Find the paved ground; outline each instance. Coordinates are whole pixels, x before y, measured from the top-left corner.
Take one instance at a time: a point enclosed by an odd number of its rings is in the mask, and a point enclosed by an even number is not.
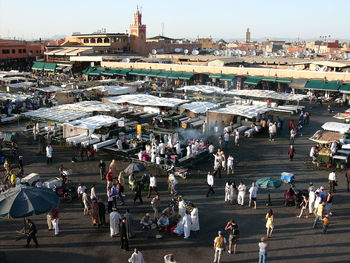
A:
[[[265,234],[265,215],[267,211],[265,204],[267,193],[263,190],[259,191],[257,210],[224,204],[224,185],[228,177],[216,180],[215,187],[216,193],[214,197],[206,198],[206,172],[211,163],[204,163],[195,167],[191,178],[185,182],[181,181],[179,188],[185,199],[193,201],[199,208],[201,229],[199,233],[193,234],[189,240],[169,235],[161,240],[152,239],[150,232],[137,231],[135,239],[130,240],[130,247],[137,247],[143,252],[146,262],[162,262],[162,256],[167,253],[174,253],[179,263],[204,262],[212,262],[213,258],[212,242],[218,230],[222,230],[228,219],[234,218],[241,227],[241,236],[239,240],[239,252],[236,256],[224,253],[223,262],[257,262],[258,254],[257,240]],[[38,238],[41,246],[37,249],[33,248],[27,249],[23,247],[25,240],[14,242],[15,230],[21,228],[22,220],[0,220],[0,250],[5,251],[8,261],[12,263],[19,262],[82,262],[86,263],[93,262],[126,262],[131,253],[121,251],[119,240],[109,238],[109,228],[96,228],[91,225],[91,219],[83,215],[79,201],[72,204],[61,204],[61,236],[52,238],[52,232],[47,232],[46,217],[42,215],[32,217],[39,229]],[[295,208],[282,206],[282,196],[288,185],[284,185],[272,193],[273,203],[272,208],[275,214],[275,230],[273,238],[268,241],[270,246],[268,256],[269,262],[350,262],[349,220],[350,215],[348,199],[349,194],[345,192],[345,180],[342,172],[338,171],[339,188],[334,199],[334,215],[331,219],[331,226],[327,235],[321,235],[321,229],[312,229],[312,219],[297,219],[296,215],[300,212]],[[283,171],[295,172],[297,181],[296,188],[305,189],[311,180],[316,186],[327,185],[328,171],[324,169],[316,169],[305,161],[312,143],[308,138],[326,121],[334,120],[324,107],[313,106],[310,126],[305,128],[304,136],[296,139],[296,156],[293,162],[288,161],[288,136],[286,132],[274,142],[269,142],[266,134],[253,138],[243,139],[239,148],[229,148],[240,161],[236,174],[232,177],[236,182],[243,178],[247,186],[260,177],[269,176],[277,176]],[[20,146],[27,162],[32,163],[25,166],[25,172],[39,172],[43,178],[56,176],[59,163],[73,169],[74,173],[72,177],[73,183],[83,182],[90,187],[94,181],[98,183],[98,196],[105,198],[104,184],[99,181],[97,173],[97,162],[79,162],[73,165],[69,161],[72,154],[71,149],[55,147],[54,164],[47,167],[43,156],[36,156],[36,145],[31,145],[29,141],[24,141]],[[144,197],[145,204],[133,206],[129,190],[127,192],[126,206],[120,208],[121,212],[129,207],[137,222],[143,212],[151,212],[148,198]],[[166,180],[164,176],[159,179],[160,183],[162,206],[165,207],[170,200],[166,192]],[[113,156],[100,153],[97,159],[111,160]],[[119,161],[118,168],[123,169],[127,164]],[[285,128],[288,121],[290,117],[286,117]]]

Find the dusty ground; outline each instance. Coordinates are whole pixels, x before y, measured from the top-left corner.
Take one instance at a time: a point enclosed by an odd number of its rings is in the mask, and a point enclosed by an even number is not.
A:
[[[234,218],[241,227],[241,236],[239,240],[239,254],[233,255],[224,252],[222,262],[258,262],[258,239],[265,234],[266,191],[260,190],[258,196],[258,209],[254,210],[247,207],[224,205],[224,185],[228,177],[216,179],[215,186],[216,193],[214,197],[206,198],[206,172],[211,163],[204,163],[194,167],[194,173],[186,182],[181,181],[179,189],[186,199],[192,201],[199,207],[201,232],[192,235],[189,240],[169,235],[160,240],[149,238],[149,233],[137,230],[135,239],[130,240],[130,248],[137,247],[143,254],[146,262],[162,262],[162,257],[167,253],[174,253],[179,263],[204,262],[212,262],[213,258],[212,242],[218,230],[222,230],[228,219]],[[32,217],[39,230],[38,237],[40,248],[24,248],[24,240],[15,242],[15,230],[21,227],[22,220],[0,220],[0,250],[6,252],[7,262],[43,262],[47,263],[66,262],[119,262],[126,262],[131,253],[121,251],[119,239],[110,239],[108,227],[100,228],[92,227],[90,217],[84,217],[79,201],[71,204],[61,204],[61,236],[55,237],[47,231],[46,217],[42,215]],[[295,218],[300,210],[282,205],[282,196],[288,185],[284,184],[281,188],[272,192],[273,204],[272,208],[275,214],[275,230],[273,238],[269,240],[268,262],[350,262],[349,220],[350,216],[348,199],[349,195],[345,189],[345,179],[342,171],[337,171],[339,187],[334,199],[334,215],[330,220],[331,226],[327,235],[321,234],[321,229],[312,229],[312,218],[304,219]],[[295,143],[296,151],[295,161],[289,162],[287,154],[288,148],[287,121],[292,117],[286,117],[283,135],[274,142],[269,142],[266,135],[260,135],[254,138],[243,138],[239,148],[230,147],[228,151],[233,152],[240,162],[235,175],[230,177],[238,182],[242,178],[248,187],[252,181],[265,176],[278,176],[283,171],[294,172],[297,180],[296,187],[304,190],[311,180],[317,186],[328,186],[327,181],[329,171],[312,167],[306,160],[312,142],[307,139],[326,121],[334,120],[324,107],[314,106],[310,125],[304,129],[304,136],[297,138]],[[74,185],[81,181],[88,186],[98,182],[97,194],[105,200],[104,185],[99,179],[98,174],[97,161],[69,163],[72,153],[71,148],[54,147],[54,164],[47,167],[44,156],[36,155],[37,146],[32,144],[27,140],[23,140],[20,146],[26,162],[25,172],[39,172],[43,178],[49,178],[57,175],[58,165],[62,163],[74,171],[72,178]],[[145,204],[134,206],[131,197],[131,192],[127,190],[126,206],[120,207],[121,212],[130,207],[137,224],[143,212],[152,212],[149,201],[143,193]],[[164,176],[159,178],[162,208],[170,201],[166,191],[166,181]],[[111,160],[114,156],[101,152],[96,159]],[[128,163],[118,162],[118,169],[123,169]],[[15,125],[4,129],[12,129]]]

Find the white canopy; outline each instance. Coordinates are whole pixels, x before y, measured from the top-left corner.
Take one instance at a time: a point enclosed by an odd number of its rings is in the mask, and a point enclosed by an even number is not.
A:
[[[8,86],[12,88],[20,88],[31,87],[36,85],[36,83],[30,82],[18,82],[20,83],[15,83],[7,85]]]
[[[53,108],[41,108],[37,110],[23,113],[23,115],[27,116],[28,117],[33,117],[48,120],[62,123],[82,118],[86,117],[89,115],[85,112],[81,111],[75,111],[60,109],[56,107],[51,107]]]
[[[95,86],[97,87],[92,87],[85,90],[98,90],[102,92],[107,92],[107,94],[111,96],[112,95],[120,95],[124,94],[133,93],[134,92],[133,88],[129,87],[119,86]]]
[[[81,101],[83,102],[79,102],[70,104],[66,104],[54,107],[56,109],[71,110],[69,111],[83,112],[87,113],[96,112],[104,112],[117,111],[123,107],[119,105],[113,105],[111,104],[98,101]]]
[[[324,130],[333,131],[341,133],[345,133],[349,132],[350,128],[350,124],[347,124],[335,122],[328,122],[321,126]]]
[[[285,93],[281,93],[269,90],[260,90],[255,89],[251,90],[231,90],[224,92],[227,94],[238,96],[242,96],[259,98],[272,99],[280,100],[299,101],[305,99],[309,97],[308,95],[295,94]]]
[[[201,85],[195,85],[191,86],[185,86],[181,88],[177,89],[180,90],[184,90],[185,92],[189,90],[191,91],[207,93],[209,94],[212,93],[224,93],[224,89],[215,86]]]
[[[41,88],[37,88],[37,90],[44,92],[50,93],[53,92],[57,92],[62,91],[62,88],[55,86],[48,86],[50,87]]]
[[[29,95],[19,94],[2,93],[0,93],[0,100],[4,101],[9,100],[13,102],[20,101],[18,102],[25,101],[27,99],[32,98],[33,97]]]
[[[188,103],[181,105],[181,108],[183,108],[192,112],[200,114],[201,113],[205,113],[210,109],[217,107],[219,105],[209,102],[203,102],[197,101],[199,102],[194,102]]]
[[[257,117],[260,114],[262,114],[267,112],[271,110],[270,108],[264,106],[256,105],[240,105],[230,104],[232,105],[228,105],[224,108],[210,110],[210,112],[220,113],[225,114],[229,114],[241,116],[249,118]]]
[[[175,98],[159,97],[154,96],[145,94],[134,94],[132,95],[123,95],[116,97],[108,97],[103,99],[103,101],[114,104],[118,104],[127,103],[134,105],[144,106],[165,107],[174,107],[189,101]]]
[[[101,115],[98,115],[90,117],[83,119],[81,119],[65,123],[63,124],[66,125],[73,126],[77,128],[84,129],[86,129],[92,132],[93,131],[100,128],[112,125],[112,124],[117,123],[118,119],[110,116]]]

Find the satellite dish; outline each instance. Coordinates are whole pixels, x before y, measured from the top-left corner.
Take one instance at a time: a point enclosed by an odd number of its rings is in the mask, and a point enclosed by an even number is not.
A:
[[[187,50],[189,49],[185,49],[184,52],[185,55],[187,55],[189,51]]]
[[[331,59],[331,55],[329,53],[327,56],[327,59]]]
[[[253,51],[252,54],[252,56],[256,56],[256,51]]]
[[[246,51],[242,51],[242,55],[245,56],[246,55]]]
[[[194,49],[192,52],[192,55],[198,55],[199,53],[199,51]]]
[[[131,62],[130,61],[130,59],[129,58],[126,58],[122,59],[122,62],[127,63]]]
[[[179,53],[183,50],[180,48],[176,48],[174,49],[175,53]]]
[[[157,53],[157,50],[156,49],[152,49],[151,53],[154,55],[158,54]]]
[[[219,56],[220,54],[221,53],[217,50],[215,50],[214,53],[215,56]]]
[[[268,52],[264,52],[264,56],[268,57],[266,56],[268,56]]]

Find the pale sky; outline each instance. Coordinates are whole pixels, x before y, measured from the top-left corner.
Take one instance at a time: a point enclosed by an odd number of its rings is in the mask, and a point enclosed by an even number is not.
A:
[[[70,35],[74,32],[91,33],[102,28],[106,28],[108,32],[118,32],[125,33],[133,21],[133,14],[136,10],[137,5],[142,6],[143,23],[147,25],[147,37],[158,35],[162,32],[162,23],[164,23],[164,35],[173,38],[186,38],[207,37],[230,39],[244,39],[246,28],[250,28],[252,39],[265,37],[291,39],[318,39],[322,35],[331,35],[331,39],[350,39],[349,15],[350,7],[350,0],[222,0],[217,1],[201,0],[161,0],[54,0],[0,0],[0,38],[14,37],[27,39],[38,38],[46,38],[58,35]]]

